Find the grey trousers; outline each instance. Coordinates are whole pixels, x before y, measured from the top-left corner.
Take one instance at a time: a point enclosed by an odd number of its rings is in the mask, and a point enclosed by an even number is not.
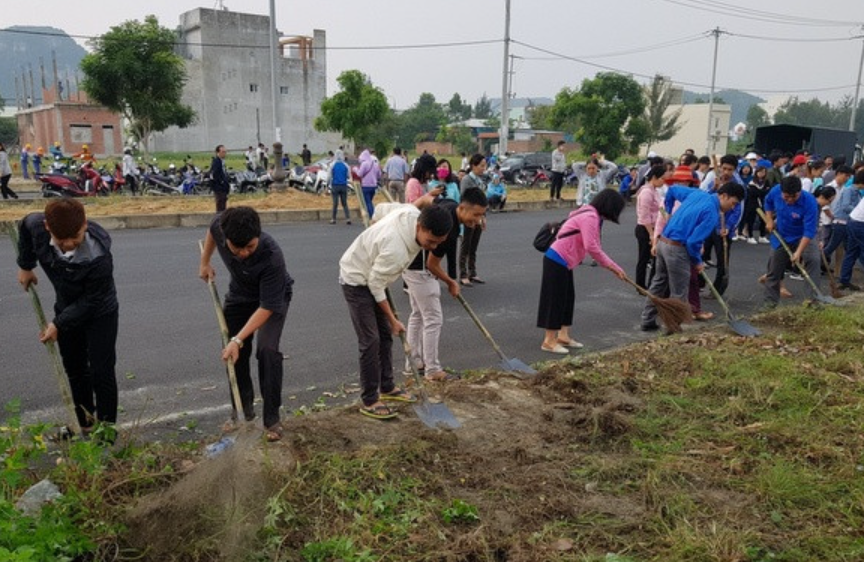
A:
[[[791,266],[791,260],[784,248],[780,247],[773,250],[770,256],[767,268],[767,277],[765,285],[764,302],[770,306],[776,305],[780,299],[780,285],[786,270]],[[818,287],[820,277],[820,266],[821,260],[817,242],[813,239],[802,254],[801,260],[807,273]],[[808,283],[810,298],[815,298],[815,293]],[[798,244],[790,244],[790,248],[793,253],[797,250]]]
[[[400,180],[390,180],[387,187],[390,193],[394,200],[400,203],[405,203],[405,182]]]
[[[342,284],[343,294],[348,305],[353,325],[358,338],[358,345],[360,357],[360,370],[361,398],[365,406],[370,406],[378,401],[380,392],[389,393],[395,389],[392,365],[392,348],[393,338],[389,322],[367,286],[354,286]]]
[[[687,303],[691,272],[691,263],[690,258],[685,247],[670,244],[661,239],[657,244],[657,251],[655,271],[649,290],[652,295],[664,298],[671,297]],[[641,317],[642,326],[650,325],[656,323],[657,310],[650,298],[646,298]]]
[[[443,325],[443,316],[441,302],[441,285],[437,278],[427,271],[411,270],[406,270],[402,276],[407,285],[412,309],[406,328],[408,341],[411,351],[410,361],[417,367],[423,366],[427,373],[436,373],[442,371],[439,355],[439,344],[441,332]]]

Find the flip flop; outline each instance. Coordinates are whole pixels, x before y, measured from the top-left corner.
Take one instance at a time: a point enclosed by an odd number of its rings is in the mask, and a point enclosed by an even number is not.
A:
[[[473,287],[473,286],[472,282],[468,279],[466,278],[464,278],[460,280],[460,284],[465,287]]]
[[[265,429],[264,433],[264,437],[267,442],[277,442],[281,440],[283,436],[283,428],[277,424]]]
[[[378,404],[380,405],[366,407],[365,405],[359,409],[360,413],[371,418],[380,420],[389,419],[396,417],[398,413],[385,404]]]
[[[380,393],[380,400],[385,401],[393,401],[402,402],[413,403],[417,402],[417,398],[413,395],[406,391],[402,389],[395,389],[389,393]]]
[[[476,277],[471,277],[470,280],[472,283],[479,284],[485,284],[486,282],[480,278],[475,276]]]
[[[449,373],[445,371],[439,371],[441,372],[428,374],[424,375],[424,380],[428,382],[434,382],[432,383],[443,382],[447,382],[461,379],[460,375],[453,373]]]

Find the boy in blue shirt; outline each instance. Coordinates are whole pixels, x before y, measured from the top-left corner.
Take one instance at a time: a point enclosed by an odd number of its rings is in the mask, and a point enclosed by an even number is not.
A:
[[[819,281],[820,258],[817,244],[810,244],[817,232],[820,209],[815,197],[802,189],[801,179],[795,175],[785,177],[778,186],[773,187],[765,199],[764,206],[767,218],[766,225],[767,232],[775,232],[783,238],[793,252],[791,259],[776,237],[771,238],[772,252],[769,259],[765,287],[764,308],[775,308],[780,299],[780,285],[786,269],[793,265],[804,269],[815,283]],[[815,297],[815,293],[811,287],[811,297]]]

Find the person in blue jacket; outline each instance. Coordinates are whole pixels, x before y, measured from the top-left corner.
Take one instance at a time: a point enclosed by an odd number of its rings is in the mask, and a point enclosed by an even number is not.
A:
[[[350,170],[344,161],[344,155],[338,153],[331,167],[329,180],[332,199],[332,212],[330,224],[336,224],[337,211],[339,203],[342,205],[347,226],[351,224],[350,215],[347,202],[348,184],[350,174]]]
[[[772,252],[768,263],[763,307],[770,309],[776,307],[780,297],[780,285],[786,270],[792,265],[803,268],[815,283],[819,283],[820,258],[818,245],[812,242],[816,235],[819,221],[820,208],[814,196],[803,190],[800,178],[796,176],[786,176],[778,186],[771,189],[764,202],[766,217],[766,229],[776,234],[771,238]],[[776,235],[782,237],[793,252],[791,258],[778,240]],[[811,286],[810,290],[811,298],[817,296]]]

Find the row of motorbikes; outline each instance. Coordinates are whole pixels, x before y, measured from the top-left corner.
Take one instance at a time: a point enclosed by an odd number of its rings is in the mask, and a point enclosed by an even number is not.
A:
[[[42,182],[42,193],[44,197],[85,197],[138,192],[143,195],[156,196],[191,195],[210,195],[212,181],[208,170],[202,171],[192,163],[191,156],[187,156],[180,168],[171,163],[166,170],[161,169],[155,159],[144,164],[139,158],[135,187],[129,185],[122,172],[122,165],[118,162],[111,171],[104,166],[98,168],[91,162],[78,163],[72,159],[55,158],[49,172],[35,176]],[[325,160],[310,166],[290,165],[286,171],[286,180],[288,185],[302,191],[320,195],[326,193],[329,176],[329,165]],[[250,163],[242,170],[227,169],[227,174],[232,193],[251,193],[260,191],[267,192],[273,181],[271,174],[262,168],[254,168]]]
[[[530,188],[539,187],[548,187],[551,182],[552,172],[546,168],[542,167],[526,167],[519,170],[513,175],[513,183],[518,186]],[[578,177],[572,169],[568,167],[564,177],[564,186],[570,187],[574,187],[578,185]],[[617,177],[618,184],[630,172],[624,165],[620,165]]]

